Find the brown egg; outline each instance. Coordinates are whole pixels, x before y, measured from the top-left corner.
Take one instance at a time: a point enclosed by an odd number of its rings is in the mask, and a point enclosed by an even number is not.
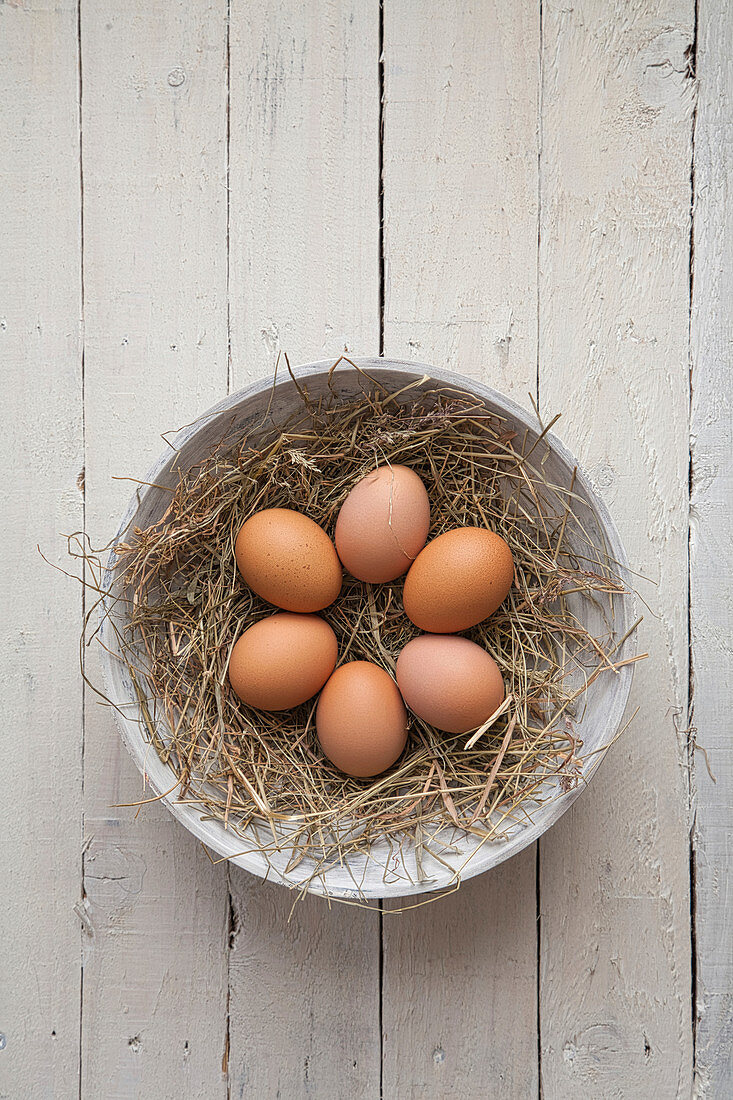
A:
[[[396,667],[397,682],[405,702],[416,715],[437,729],[450,733],[463,734],[478,728],[502,703],[505,693],[502,675],[495,661],[483,648],[468,639],[451,635],[424,634],[414,639],[405,646],[398,659]]]
[[[512,554],[506,542],[497,534],[481,528],[464,527],[448,531],[431,541],[419,555],[408,572],[404,585],[403,602],[405,613],[419,629],[434,633],[453,633],[467,629],[485,619],[497,609],[509,593],[514,575]]]
[[[339,596],[342,580],[341,565],[332,542],[322,528],[304,514],[288,509],[274,508],[257,512],[244,523],[236,539],[235,554],[239,570],[246,583],[261,597],[274,605],[293,612],[308,613],[320,610],[331,604]]]
[[[268,711],[280,711],[292,708],[311,698],[319,691],[335,668],[338,652],[336,636],[330,626],[318,616],[282,612],[258,621],[241,635],[232,649],[228,672],[231,686],[242,701],[251,706]]]
[[[316,729],[322,750],[332,763],[348,775],[363,778],[380,774],[396,761],[404,749],[407,738],[407,714],[399,690],[387,672],[377,665],[362,660],[346,663],[336,670],[323,688],[316,711]]]
[[[430,524],[430,506],[426,489],[418,475],[408,467],[395,465],[378,467],[359,481],[350,492],[340,510],[335,531],[336,549],[345,568],[356,578],[375,583],[390,581],[406,572],[425,544]]]

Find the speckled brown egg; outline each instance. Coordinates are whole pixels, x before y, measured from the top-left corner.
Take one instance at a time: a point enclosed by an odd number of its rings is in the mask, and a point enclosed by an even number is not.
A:
[[[394,764],[404,749],[407,738],[407,714],[400,692],[389,674],[377,665],[362,660],[344,664],[334,672],[321,692],[316,712],[316,727],[319,742],[324,753],[333,764],[348,775],[364,779],[379,774]]]
[[[250,627],[239,637],[232,650],[228,672],[231,686],[241,700],[250,706],[267,711],[283,711],[301,704],[314,696],[321,688],[335,668],[338,650],[336,637],[330,626],[318,616],[282,612],[261,620]]]
[[[421,479],[412,469],[401,465],[377,467],[361,479],[350,492],[340,509],[335,530],[336,549],[345,568],[355,577],[361,580],[376,583],[391,581],[406,572],[425,544],[430,524],[430,506],[427,492]]]
[[[498,534],[482,528],[464,527],[447,531],[428,543],[412,565],[405,580],[403,602],[405,612],[412,622],[422,630],[437,634],[458,632],[472,627],[492,614],[508,595],[514,576],[513,558],[508,545]]]
[[[308,614],[329,606],[338,596],[342,581],[342,568],[333,544],[321,527],[302,513],[287,509],[274,508],[257,512],[246,521],[238,533],[235,546],[236,561],[242,577],[255,592],[270,603],[289,611]]]
[[[476,729],[491,716],[504,700],[505,692],[502,675],[494,659],[481,647],[468,639],[451,635],[424,634],[410,641],[401,652],[396,665],[396,679],[403,698],[414,714],[439,730],[455,734],[463,734]]]

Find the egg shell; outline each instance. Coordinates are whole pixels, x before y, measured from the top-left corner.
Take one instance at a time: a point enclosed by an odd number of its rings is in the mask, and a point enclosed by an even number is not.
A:
[[[422,630],[437,634],[458,632],[472,627],[492,614],[508,595],[514,576],[513,558],[507,543],[496,533],[478,527],[462,527],[445,532],[430,542],[417,557],[406,577],[403,595],[403,609],[412,622]]]
[[[348,775],[364,778],[380,774],[392,765],[403,752],[407,738],[407,713],[397,686],[385,670],[371,662],[355,661],[344,664],[334,672],[321,692],[316,712],[316,727],[319,742],[324,753],[333,764]]]
[[[274,508],[257,512],[246,521],[238,533],[235,546],[236,561],[243,579],[259,596],[276,606],[292,612],[311,613],[329,606],[338,596],[342,581],[342,568],[333,544],[323,529],[307,516],[290,509]]]
[[[492,657],[481,647],[468,639],[451,635],[424,634],[410,641],[400,653],[396,666],[396,679],[403,698],[414,714],[439,730],[455,734],[462,734],[477,729],[501,704],[505,696],[504,682],[498,666]]]
[[[400,465],[388,466],[379,466],[359,481],[350,492],[340,509],[335,530],[336,549],[345,568],[356,578],[373,583],[390,581],[405,573],[425,545],[430,523],[430,506],[427,491],[419,476],[410,468]]]
[[[318,692],[335,668],[338,654],[337,638],[331,627],[318,616],[281,612],[261,620],[249,627],[239,638],[232,649],[228,671],[230,684],[241,700],[252,707],[268,711],[283,711],[304,703]]]

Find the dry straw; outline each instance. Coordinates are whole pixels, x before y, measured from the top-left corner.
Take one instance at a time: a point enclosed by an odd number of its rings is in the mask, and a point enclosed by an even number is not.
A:
[[[602,547],[594,545],[576,517],[573,485],[553,485],[543,473],[544,441],[529,443],[469,394],[442,386],[414,395],[412,386],[392,394],[365,375],[359,400],[312,399],[298,382],[303,407],[283,425],[267,419],[257,432],[224,439],[208,460],[181,472],[164,516],[145,530],[133,529],[118,547],[117,593],[111,618],[139,700],[147,740],[176,776],[175,796],[242,837],[242,850],[259,849],[266,859],[284,848],[293,855],[287,868],[304,888],[337,862],[348,868],[350,858],[381,838],[394,848],[414,845],[416,876],[423,879],[428,858],[444,863],[446,851],[466,832],[491,841],[530,816],[554,778],[565,791],[583,779],[582,743],[575,731],[586,687],[599,675],[616,675],[613,598],[624,589]],[[245,586],[235,569],[234,542],[241,524],[258,509],[281,506],[303,511],[332,535],[338,510],[352,486],[376,464],[408,464],[424,479],[432,505],[431,537],[459,525],[479,525],[497,531],[510,545],[516,565],[515,586],[499,611],[467,634],[495,658],[507,683],[507,703],[471,736],[450,736],[411,716],[408,749],[389,773],[367,782],[343,776],[320,752],[314,730],[314,701],[288,713],[270,714],[250,709],[228,688],[227,667],[232,646],[244,629],[274,611]],[[345,576],[340,599],[323,613],[339,640],[339,661],[370,659],[392,674],[401,648],[418,633],[402,611],[401,582],[374,586]],[[578,601],[605,608],[604,632],[596,638],[583,625]],[[99,558],[75,544],[87,564],[87,582],[102,596]]]

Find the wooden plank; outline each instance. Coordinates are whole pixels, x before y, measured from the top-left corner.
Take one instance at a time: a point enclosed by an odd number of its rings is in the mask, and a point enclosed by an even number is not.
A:
[[[469,881],[450,897],[407,912],[384,914],[384,1095],[399,1097],[533,1097],[538,1095],[536,1012],[537,949],[536,942],[535,849],[523,852],[503,866]],[[397,903],[387,903],[390,909],[398,908]]]
[[[385,354],[407,356],[483,379],[525,404],[535,388],[537,310],[537,134],[539,7],[537,0],[523,0],[510,6],[482,0],[474,4],[416,4],[397,0],[385,7],[384,252],[385,280]]]
[[[696,961],[696,1084],[698,1096],[713,1098],[733,1095],[733,914],[725,892],[731,864],[730,828],[733,809],[733,728],[730,709],[730,639],[733,634],[733,590],[729,569],[721,568],[733,542],[733,424],[730,389],[733,360],[733,192],[733,141],[731,135],[731,90],[733,86],[733,6],[703,0],[698,11],[697,70],[699,85],[695,138],[694,268],[691,338],[692,342],[690,608],[694,738],[708,752],[714,783],[701,752],[695,753],[696,823],[694,834]]]
[[[656,584],[639,584],[651,605],[638,644],[653,655],[637,671],[631,706],[641,708],[632,728],[608,756],[591,787],[540,844],[541,956],[540,999],[542,1088],[545,1098],[690,1096],[692,1062],[687,751],[685,733],[688,677],[687,624],[688,341],[691,127],[695,91],[687,63],[695,26],[692,0],[667,0],[659,5],[624,6],[623,14],[600,0],[582,0],[570,6],[555,0],[543,5],[539,398],[546,415],[563,411],[559,431],[593,475],[618,524],[632,563]]]
[[[297,902],[290,918],[296,898],[277,884],[263,882],[234,867],[231,871],[233,907],[230,965],[230,1092],[233,1097],[262,1097],[373,1098],[379,1096],[380,1064],[379,1023],[379,926],[377,912],[334,903],[330,909],[322,898],[309,897]]]
[[[82,528],[83,504],[76,482],[82,466],[80,201],[77,31],[76,4],[70,0],[50,4],[35,0],[26,4],[0,6],[0,68],[4,75],[0,111],[0,203],[3,213],[3,257],[0,270],[0,352],[5,422],[0,449],[6,480],[3,502],[2,620],[0,628],[5,708],[3,771],[7,785],[0,809],[3,872],[0,911],[0,1093],[4,1096],[76,1096],[78,1092],[80,952],[79,923],[73,912],[81,888],[81,807],[82,695],[78,669],[78,636],[81,626],[81,588],[48,567],[37,554],[38,544],[52,562],[68,568],[63,535]]]
[[[292,0],[267,4],[233,5],[231,14],[230,185],[230,292],[233,382],[236,387],[271,370],[280,348],[296,363],[344,352],[374,353],[379,343],[378,94],[378,6],[376,0],[304,5]],[[236,867],[230,870],[235,926],[230,962],[230,1086],[232,1096],[378,1096],[380,1071],[379,1014],[379,926],[375,913],[309,898],[297,905],[289,921],[294,897],[278,886],[260,883]]]
[[[384,7],[385,98],[384,167],[385,354],[413,358],[480,378],[526,403],[535,388],[537,304],[537,135],[539,4],[531,0],[511,5],[477,4],[417,5],[399,0]],[[531,850],[467,885],[450,899],[384,919],[384,1096],[498,1095],[532,1096],[537,1094],[535,852]]]
[[[234,4],[231,16],[230,271],[233,380],[238,387],[272,369],[279,351],[286,350],[293,364],[349,353],[355,356],[379,353],[379,299],[378,140],[379,136],[378,43],[378,0],[339,0],[331,3],[303,4],[293,0],[275,0],[266,4]]]
[[[104,0],[81,6],[86,343],[87,529],[97,546],[110,539],[134,486],[112,478],[123,474],[140,478],[164,446],[159,433],[189,421],[227,391],[226,227],[226,0],[200,5],[178,0],[140,0],[122,5]],[[85,856],[84,879],[90,932],[85,941],[82,1053],[83,1094],[90,1097],[187,1096],[225,1097],[227,1086],[222,1064],[226,1040],[227,962],[227,888],[225,867],[213,867],[200,845],[159,806],[145,806],[139,814],[117,806],[144,797],[140,776],[126,754],[110,714],[87,695],[85,767],[85,833],[90,846]],[[99,660],[90,649],[92,675],[99,676]]]

